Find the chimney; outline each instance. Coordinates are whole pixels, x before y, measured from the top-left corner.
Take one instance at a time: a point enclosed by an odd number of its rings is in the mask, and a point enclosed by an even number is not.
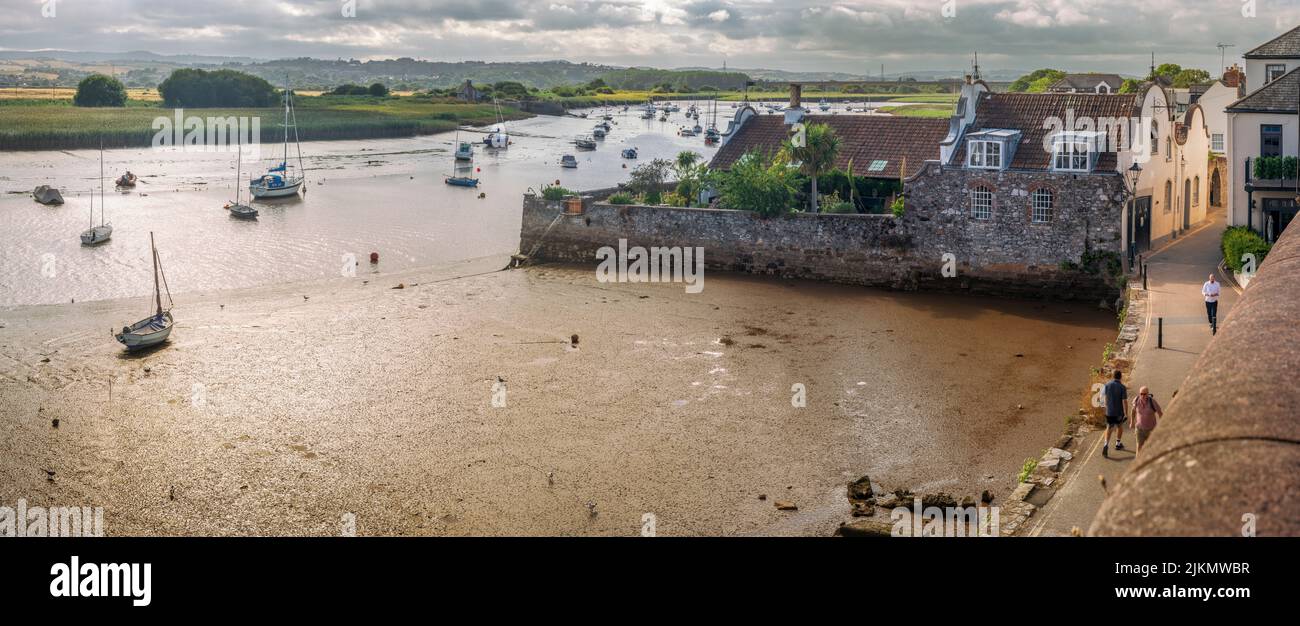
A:
[[[1239,65],[1235,64],[1225,69],[1222,77],[1222,81],[1226,86],[1238,89],[1239,93],[1245,90],[1245,76]]]
[[[797,109],[801,108],[801,95],[802,85],[797,83],[790,83],[790,92],[789,109]]]

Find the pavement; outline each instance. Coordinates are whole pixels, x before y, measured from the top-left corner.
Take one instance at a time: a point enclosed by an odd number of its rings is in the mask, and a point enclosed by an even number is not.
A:
[[[1134,364],[1123,380],[1132,399],[1140,386],[1148,386],[1156,399],[1166,410],[1200,354],[1212,339],[1200,290],[1209,273],[1215,273],[1222,286],[1218,315],[1221,326],[1241,292],[1219,269],[1221,236],[1226,226],[1223,214],[1209,215],[1203,225],[1156,251],[1147,254],[1148,288],[1147,318],[1134,353]],[[1106,489],[1119,484],[1119,479],[1133,464],[1137,449],[1136,433],[1126,428],[1123,439],[1126,449],[1119,452],[1112,444],[1108,459],[1101,454],[1103,429],[1080,434],[1078,452],[1075,459],[1064,472],[1059,490],[1031,520],[1026,534],[1033,536],[1067,536],[1088,529],[1106,496]],[[1158,321],[1163,317],[1163,348],[1158,346]],[[1160,434],[1158,425],[1153,437]]]

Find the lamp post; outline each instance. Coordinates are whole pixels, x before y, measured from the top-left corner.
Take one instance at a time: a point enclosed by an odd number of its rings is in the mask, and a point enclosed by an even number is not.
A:
[[[1136,186],[1141,173],[1141,169],[1136,160],[1126,169],[1124,174],[1125,190],[1128,196],[1129,212],[1129,243],[1128,258],[1130,268],[1134,266],[1136,251],[1136,232],[1137,228],[1136,201]]]

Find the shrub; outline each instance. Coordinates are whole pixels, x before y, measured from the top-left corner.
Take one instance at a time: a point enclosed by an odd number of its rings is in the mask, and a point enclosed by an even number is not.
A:
[[[890,208],[893,215],[897,218],[903,217],[905,213],[905,199],[901,194],[891,203]]]
[[[102,74],[96,74],[87,77],[80,82],[73,100],[76,106],[87,107],[120,107],[125,106],[127,98],[126,92],[122,83],[116,79]]]
[[[664,205],[675,207],[684,207],[688,206],[688,202],[686,196],[673,192],[663,193],[661,197],[660,202]]]
[[[1039,460],[1034,458],[1029,458],[1023,463],[1022,468],[1018,476],[1018,483],[1025,483],[1036,468]]]
[[[621,192],[612,195],[608,198],[607,202],[612,205],[630,205],[635,203],[635,198],[630,194]]]
[[[1253,167],[1254,171],[1254,176],[1258,179],[1275,180],[1295,177],[1297,170],[1297,158],[1293,156],[1279,157],[1261,157],[1255,159]]]
[[[377,82],[370,85],[368,89],[369,96],[385,96],[389,95],[389,91],[388,87],[381,83]]]
[[[715,173],[714,177],[722,208],[755,211],[765,217],[775,217],[793,211],[797,203],[797,191],[802,182],[797,171],[789,167],[787,159],[782,154],[774,159],[765,159],[757,152],[752,152],[737,160],[728,171]]]
[[[1256,270],[1270,251],[1272,246],[1256,233],[1248,228],[1240,226],[1234,226],[1226,229],[1223,234],[1221,243],[1225,264],[1235,272],[1241,272],[1244,264],[1242,258],[1246,254],[1254,254]]]
[[[573,195],[572,191],[561,186],[555,185],[544,186],[542,195],[545,200],[552,201],[558,201],[564,199],[566,196]]]

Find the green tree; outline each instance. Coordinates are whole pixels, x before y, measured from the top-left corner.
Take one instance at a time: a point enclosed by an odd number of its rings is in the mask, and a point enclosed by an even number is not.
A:
[[[227,69],[212,71],[184,68],[176,70],[157,87],[166,107],[265,107],[275,105],[278,95],[274,87],[264,79],[245,73]]]
[[[388,87],[381,83],[375,82],[368,87],[368,94],[372,96],[386,96],[390,93]]]
[[[626,188],[632,193],[642,197],[647,204],[658,204],[661,198],[663,187],[674,164],[673,162],[665,159],[655,159],[650,162],[639,165],[630,172]]]
[[[786,140],[783,150],[788,154],[790,161],[798,163],[800,171],[811,180],[810,212],[818,213],[818,189],[817,178],[832,168],[841,146],[841,141],[832,128],[825,124],[812,124],[804,127],[802,139],[798,142],[794,139]]]
[[[1037,88],[1037,92],[1045,91],[1047,87],[1059,80],[1065,76],[1065,72],[1059,70],[1047,68],[1042,68],[1020,77],[1008,87],[1008,91],[1013,92],[1035,92],[1034,89]]]
[[[1142,83],[1136,79],[1125,79],[1118,93],[1125,94],[1132,93],[1136,93]]]
[[[715,171],[710,174],[711,181],[719,193],[720,206],[731,209],[755,211],[764,217],[775,217],[791,212],[795,207],[798,187],[801,181],[796,170],[790,167],[787,155],[779,153],[771,160],[765,159],[759,152],[755,151],[743,156],[735,162],[728,171]]]
[[[695,201],[702,187],[702,182],[706,167],[702,162],[702,155],[693,151],[686,150],[678,153],[673,164],[673,171],[678,184],[675,192],[686,199],[688,205]]]
[[[122,83],[116,79],[102,74],[95,74],[85,78],[79,83],[74,99],[74,105],[84,107],[124,107],[127,99],[126,91]]]

